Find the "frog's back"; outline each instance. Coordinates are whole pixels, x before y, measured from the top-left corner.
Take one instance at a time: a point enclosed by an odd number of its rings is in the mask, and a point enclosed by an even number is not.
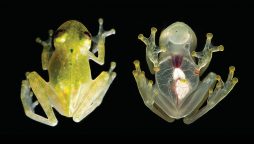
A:
[[[83,85],[89,84],[92,79],[91,79],[89,62],[88,55],[86,51],[91,47],[85,43],[89,43],[91,41],[89,33],[85,26],[79,22],[71,20],[66,22],[60,26],[56,32],[54,40],[55,51],[53,53],[51,58],[49,62],[49,66],[48,70],[49,74],[49,82],[56,92],[59,97],[64,101],[65,105],[69,110],[67,115],[71,116],[76,107],[76,104],[79,97],[81,88],[86,87]]]

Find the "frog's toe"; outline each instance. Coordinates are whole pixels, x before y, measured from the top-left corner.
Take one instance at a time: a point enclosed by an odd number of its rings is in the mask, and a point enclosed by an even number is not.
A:
[[[104,38],[114,34],[116,33],[115,29],[112,29],[108,31],[104,31],[102,34],[102,38],[103,36]]]
[[[115,63],[114,61],[110,63],[110,68],[109,72],[111,72],[115,69],[116,65],[116,61]]]
[[[234,85],[238,82],[238,78],[234,77],[235,67],[234,66],[230,66],[229,68],[229,72],[228,76],[227,81],[233,84]]]
[[[135,68],[137,71],[141,71],[140,66],[140,61],[138,60],[136,60],[132,63],[134,63]]]
[[[30,89],[30,86],[28,80],[23,80],[22,83],[21,94],[21,98],[23,102],[26,106],[26,109],[30,109],[26,111],[30,111],[29,110],[33,112],[34,112],[35,107],[40,103],[37,101],[34,102],[32,101],[33,93]]]
[[[100,18],[98,19],[99,25],[103,25],[103,18]]]

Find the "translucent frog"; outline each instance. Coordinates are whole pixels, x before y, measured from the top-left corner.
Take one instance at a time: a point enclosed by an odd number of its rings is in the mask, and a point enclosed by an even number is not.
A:
[[[35,40],[42,45],[43,49],[41,57],[43,70],[48,70],[49,78],[49,82],[47,82],[36,72],[26,72],[26,80],[22,80],[21,93],[21,98],[25,113],[28,117],[34,120],[54,127],[58,122],[53,111],[53,107],[62,115],[68,117],[72,117],[75,122],[79,122],[92,112],[96,107],[100,105],[106,92],[117,74],[113,71],[117,63],[112,62],[108,72],[104,71],[93,80],[91,76],[91,72],[89,62],[89,58],[102,66],[104,64],[105,50],[105,38],[115,33],[114,28],[109,31],[104,31],[103,26],[103,20],[99,18],[99,31],[97,36],[93,37],[84,25],[78,21],[72,20],[66,22],[61,25],[54,34],[54,38],[52,38],[53,34],[52,30],[49,31],[49,39],[46,41],[42,41],[39,37]],[[46,118],[35,113],[34,109],[39,103],[47,116]],[[38,101],[33,102],[32,100],[33,92]],[[55,50],[53,49],[52,42],[53,42]],[[98,52],[98,57],[94,54]]]
[[[176,22],[169,26],[164,30],[161,33],[159,40],[159,46],[156,45],[155,40],[156,28],[151,28],[151,34],[148,39],[141,34],[137,37],[146,44],[146,59],[150,72],[155,75],[155,85],[153,81],[146,78],[144,71],[141,71],[140,66],[140,62],[137,60],[134,61],[135,69],[133,72],[139,91],[146,106],[156,114],[168,122],[173,122],[174,120],[183,118],[183,122],[186,124],[192,123],[209,111],[225,97],[233,88],[238,81],[234,76],[235,67],[231,66],[229,68],[229,72],[228,77],[225,83],[222,81],[220,76],[212,72],[211,72],[200,82],[200,77],[207,68],[214,52],[223,51],[224,49],[223,45],[218,46],[214,46],[210,43],[213,36],[210,32],[206,35],[207,39],[203,51],[199,52],[195,52],[197,41],[196,35],[189,26],[182,22]],[[204,104],[206,100],[208,104]],[[196,65],[196,60],[198,61]]]

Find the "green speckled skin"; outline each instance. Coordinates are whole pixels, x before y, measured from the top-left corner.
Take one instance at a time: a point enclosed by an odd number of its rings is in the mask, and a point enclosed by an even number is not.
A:
[[[36,41],[43,45],[42,60],[42,66],[44,70],[48,70],[49,76],[49,82],[44,81],[36,72],[27,73],[27,80],[22,81],[21,94],[21,98],[26,115],[32,119],[51,126],[55,126],[57,124],[57,120],[55,116],[52,108],[54,108],[61,114],[67,117],[73,117],[74,122],[79,122],[94,110],[101,103],[106,92],[116,75],[116,74],[113,70],[117,64],[113,61],[108,72],[102,72],[94,81],[91,76],[91,71],[89,63],[90,59],[101,65],[104,64],[105,50],[105,39],[106,37],[115,33],[114,29],[108,31],[104,31],[102,26],[103,20],[99,18],[99,31],[97,37],[92,37],[86,27],[80,22],[73,20],[68,21],[62,24],[57,30],[54,35],[53,43],[56,50],[53,50],[52,46],[52,38],[53,32],[50,30],[50,37],[48,41],[41,41],[38,37]],[[34,112],[34,109],[37,104],[40,104],[47,116],[47,118],[42,117]],[[31,97],[32,91],[38,100],[38,101],[32,103]],[[93,54],[98,52],[98,58]],[[92,41],[94,42],[93,46],[91,49]],[[30,86],[32,90],[30,93]]]

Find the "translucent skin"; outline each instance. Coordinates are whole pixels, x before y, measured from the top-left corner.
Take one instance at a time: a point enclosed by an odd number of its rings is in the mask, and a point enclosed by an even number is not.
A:
[[[161,93],[166,96],[169,101],[172,102],[174,101],[174,107],[175,107],[181,111],[181,106],[184,101],[192,92],[197,86],[199,82],[199,75],[194,72],[197,71],[197,67],[193,59],[190,55],[191,51],[195,50],[197,41],[194,33],[189,26],[185,24],[180,22],[176,22],[167,28],[162,32],[159,41],[159,46],[167,50],[160,54],[159,58],[160,64],[160,70],[155,74],[156,82]],[[177,88],[175,83],[178,83],[173,79],[174,71],[177,68],[183,71],[187,83],[187,87],[190,89],[187,94],[186,94],[180,99],[176,92],[175,92]],[[178,115],[181,117],[187,114],[185,112]]]
[[[42,41],[39,39],[35,40],[43,45],[42,60],[42,66],[44,70],[48,70],[49,76],[49,82],[47,82],[35,72],[31,72],[26,74],[27,80],[22,80],[21,95],[21,99],[26,115],[32,119],[51,126],[55,126],[57,124],[57,120],[52,109],[53,107],[61,114],[67,117],[73,117],[74,122],[79,122],[94,110],[98,106],[100,105],[107,90],[117,74],[113,70],[116,65],[113,61],[108,72],[102,72],[94,81],[91,76],[91,72],[89,62],[90,59],[101,65],[104,65],[105,49],[105,39],[106,37],[115,33],[114,29],[108,31],[104,31],[102,26],[103,20],[99,18],[99,31],[97,37],[92,37],[86,27],[80,22],[73,20],[68,21],[62,24],[55,33],[53,41],[54,42],[55,50],[53,50],[51,42],[53,32],[50,30],[50,37],[48,41]],[[43,117],[35,113],[34,109],[37,104],[41,105],[47,117]],[[32,98],[30,95],[33,91],[38,101],[32,103]],[[92,38],[94,43],[91,52],[90,50],[92,43]],[[98,58],[94,55],[98,50]],[[29,91],[31,86],[32,92]]]
[[[211,72],[204,80],[200,81],[199,77],[207,68],[211,60],[213,52],[222,51],[224,49],[222,45],[218,46],[214,46],[211,44],[212,34],[208,32],[206,44],[202,52],[195,52],[197,41],[195,34],[189,26],[181,22],[176,22],[169,26],[161,33],[159,41],[159,46],[156,46],[155,41],[155,34],[157,30],[156,28],[151,28],[151,34],[149,38],[144,37],[141,33],[138,38],[145,43],[147,47],[146,50],[146,57],[148,66],[151,73],[155,75],[155,84],[150,80],[146,80],[144,73],[140,68],[140,64],[138,60],[133,61],[136,69],[132,72],[137,83],[139,91],[147,107],[159,116],[168,122],[172,122],[176,119],[184,118],[184,123],[189,124],[195,121],[211,109],[227,95],[234,87],[238,80],[237,78],[233,78],[235,68],[231,66],[227,81],[224,83],[219,76]],[[207,105],[200,109],[200,108],[207,99]],[[195,63],[194,57],[198,57],[198,64]]]

